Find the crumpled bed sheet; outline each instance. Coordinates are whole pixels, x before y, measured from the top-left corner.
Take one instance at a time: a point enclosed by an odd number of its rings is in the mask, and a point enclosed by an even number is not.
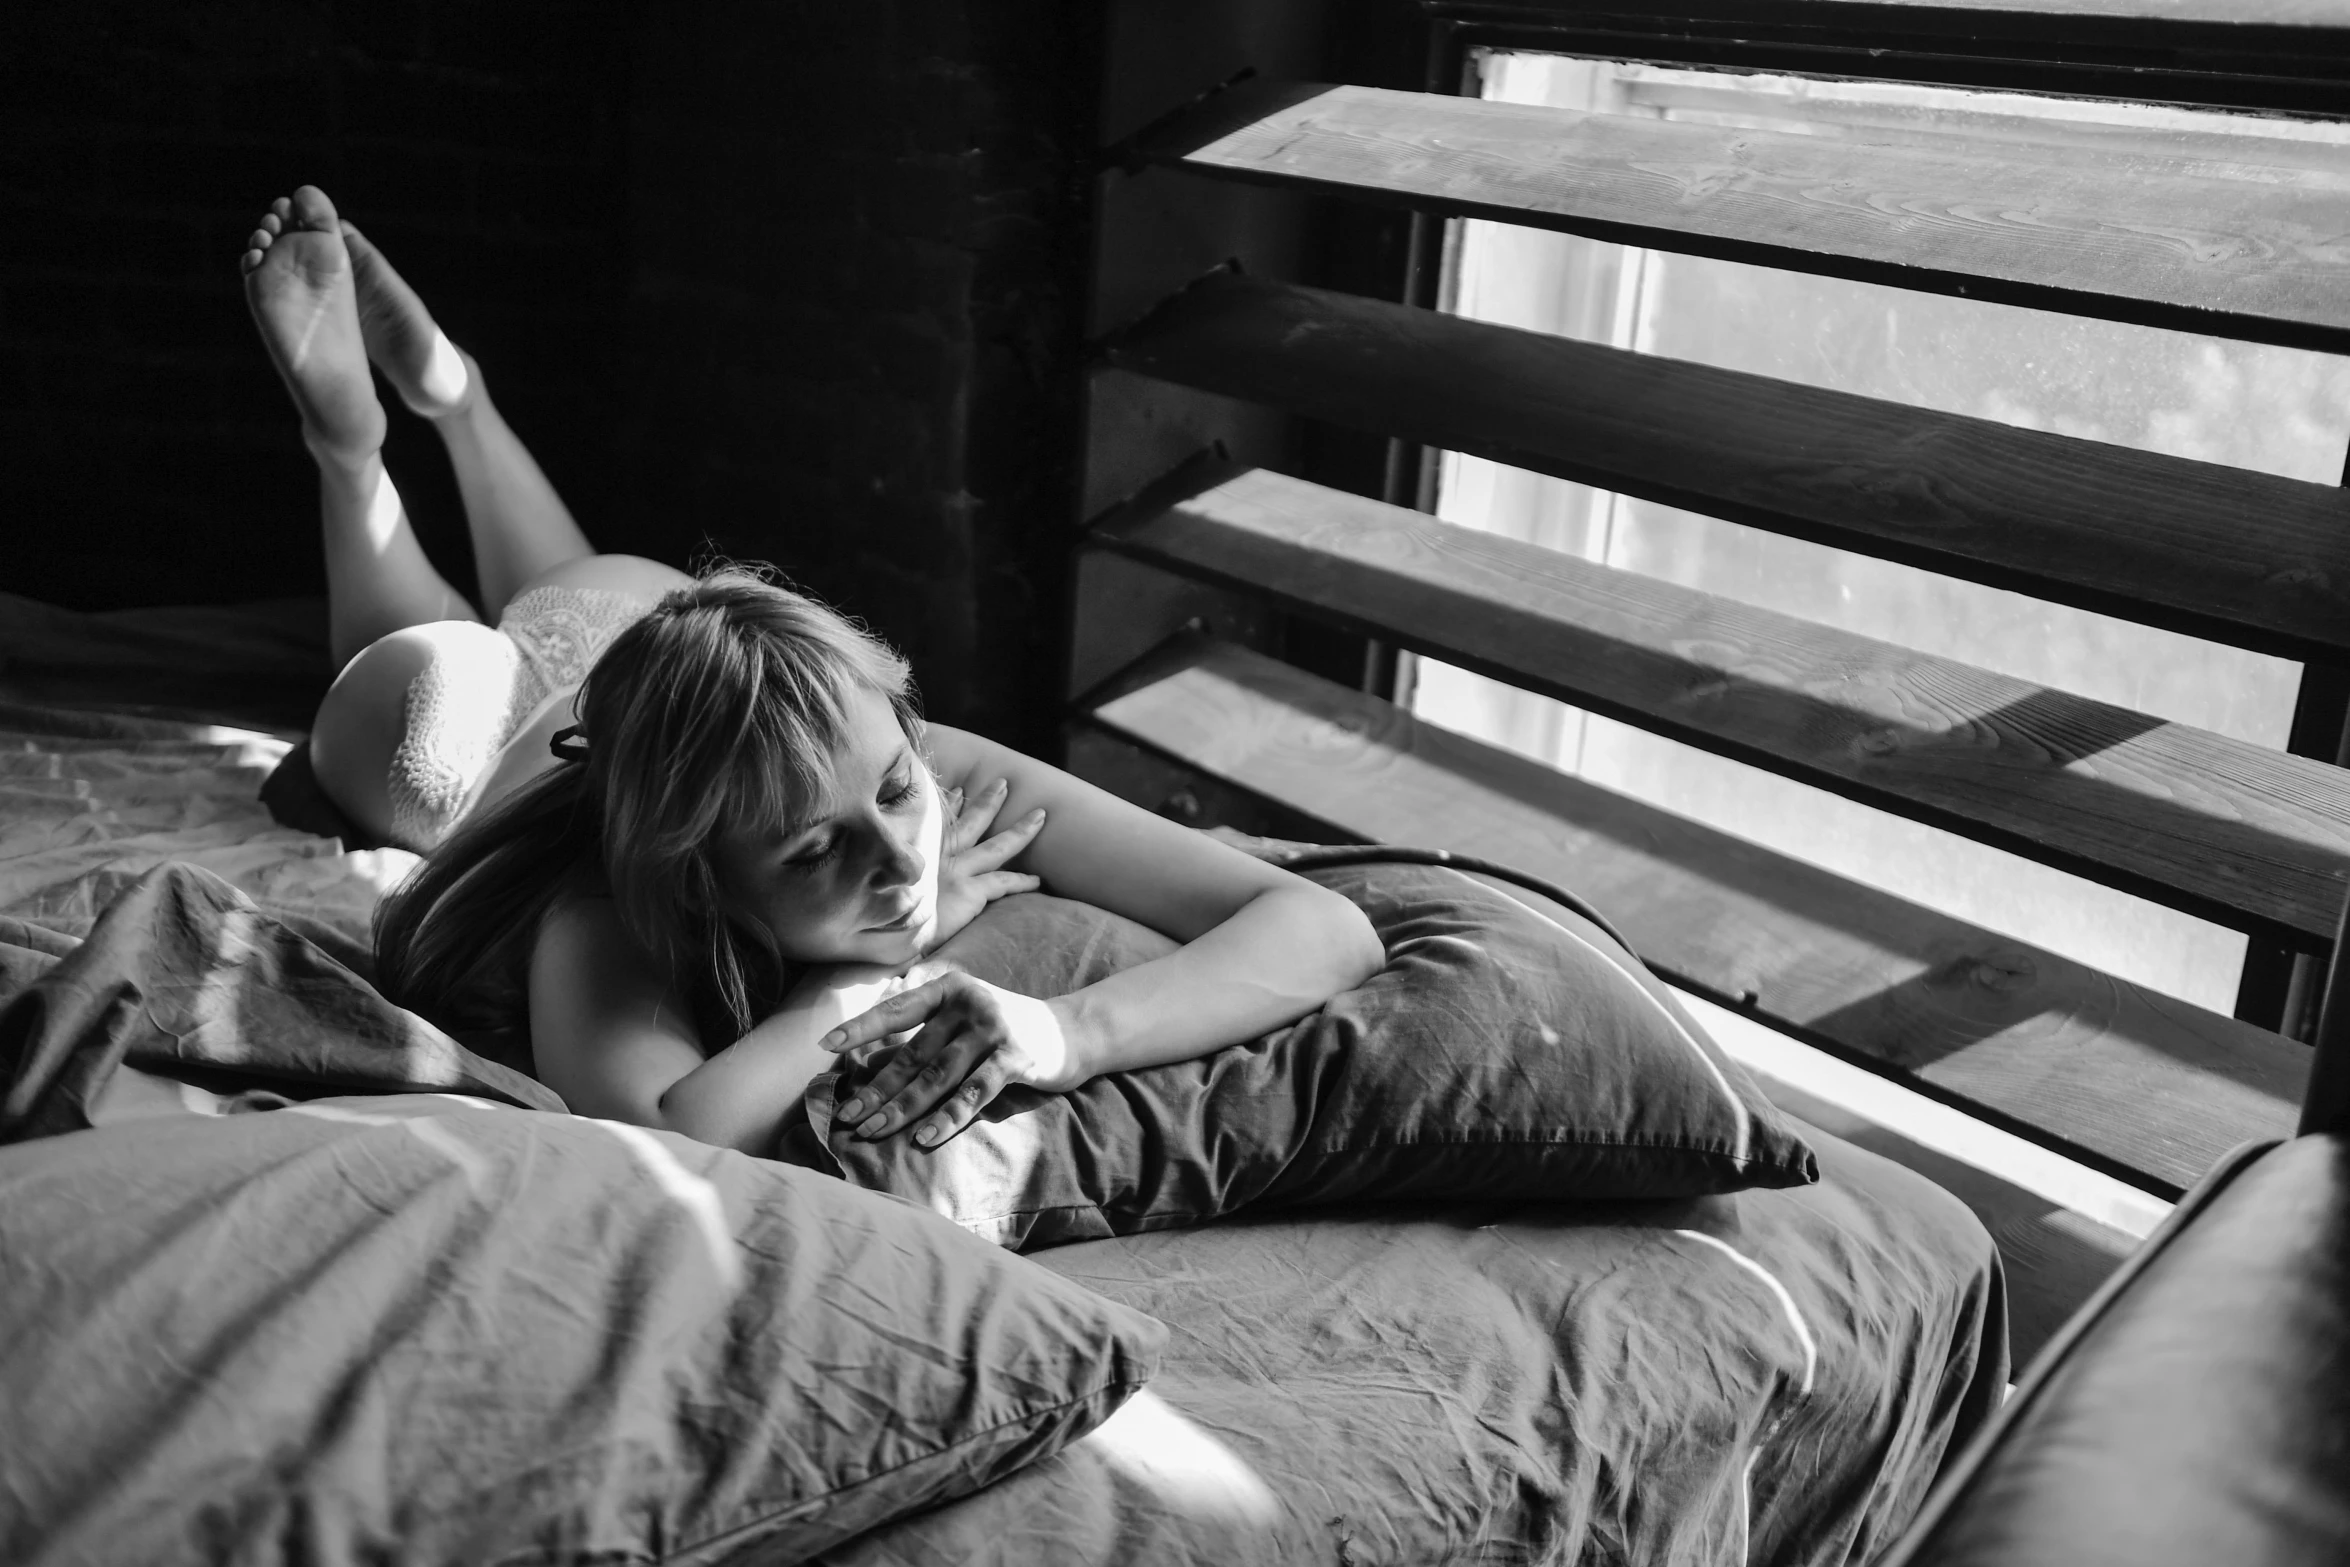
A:
[[[364,948],[375,904],[416,864],[416,856],[396,848],[346,852],[339,841],[279,826],[258,799],[259,784],[288,752],[291,742],[268,734],[207,724],[0,703],[0,913],[78,938],[121,888],[160,862],[196,864],[238,887],[269,913],[316,922]]]
[[[1668,1204],[1445,1207],[1276,1214],[1034,1253],[1035,1261],[1165,1321],[1174,1329],[1161,1372],[1133,1405],[1069,1449],[974,1496],[866,1536],[827,1559],[842,1564],[1210,1564],[1492,1562],[1674,1564],[1863,1564],[1888,1545],[1920,1503],[1940,1458],[1995,1408],[2006,1370],[2004,1309],[1996,1254],[1970,1212],[1921,1178],[1822,1134],[1820,1185]]]
[[[1892,1540],[1920,1500],[1942,1455],[1990,1413],[2006,1375],[2004,1304],[1996,1249],[1964,1206],[1920,1177],[1817,1133],[1820,1185],[1667,1204],[1439,1206],[1245,1215],[1198,1229],[1065,1246],[1032,1260],[1159,1317],[1174,1330],[1164,1369],[1145,1393],[1090,1437],[985,1492],[864,1536],[827,1559],[844,1564],[1216,1564],[1436,1562],[1861,1563]],[[269,908],[363,937],[367,910],[407,866],[397,850],[345,855],[337,843],[278,830],[249,796],[281,743],[239,733],[122,733],[8,733],[0,803],[0,994],[47,968],[119,888],[164,857],[206,863]],[[246,1033],[191,1037],[244,1080],[304,1098],[353,1088],[305,1078],[333,1042]],[[233,992],[236,974],[140,975],[142,983]],[[588,1256],[560,1290],[611,1288]],[[331,1344],[335,1313],[321,1300],[313,1332]]]

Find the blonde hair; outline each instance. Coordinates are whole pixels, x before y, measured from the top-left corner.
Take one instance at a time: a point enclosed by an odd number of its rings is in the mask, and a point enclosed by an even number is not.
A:
[[[455,832],[377,913],[378,980],[387,996],[517,1065],[527,1064],[527,969],[539,922],[568,877],[584,862],[600,866],[624,925],[694,1006],[698,1023],[743,1033],[782,997],[789,968],[764,926],[732,909],[721,864],[722,841],[732,826],[787,823],[824,793],[849,734],[849,694],[858,687],[886,698],[918,750],[921,728],[906,662],[876,636],[824,605],[747,569],[729,566],[669,595],[615,640],[595,665],[576,703],[583,741],[565,750],[570,758]]]

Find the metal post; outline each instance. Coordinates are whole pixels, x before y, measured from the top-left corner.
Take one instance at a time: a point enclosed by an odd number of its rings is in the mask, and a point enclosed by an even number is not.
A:
[[[2343,918],[2338,922],[2332,953],[2328,961],[2315,1041],[2315,1057],[2298,1128],[2300,1134],[2350,1132],[2350,963],[2344,955],[2350,944],[2350,897],[2346,897]]]

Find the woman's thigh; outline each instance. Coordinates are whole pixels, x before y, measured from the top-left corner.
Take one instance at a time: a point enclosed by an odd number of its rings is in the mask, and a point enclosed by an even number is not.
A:
[[[407,627],[375,640],[349,661],[323,700],[310,734],[313,769],[322,788],[352,822],[380,839],[390,833],[391,815],[388,781],[391,764],[405,734],[407,692],[414,679],[436,661],[445,663],[456,680],[463,681],[466,669],[478,665],[484,678],[510,679],[511,655],[501,634],[475,621],[441,621]]]

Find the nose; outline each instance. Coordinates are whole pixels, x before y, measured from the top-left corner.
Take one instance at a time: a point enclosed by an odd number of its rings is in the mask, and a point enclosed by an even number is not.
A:
[[[879,888],[888,889],[915,884],[920,880],[925,865],[919,848],[920,824],[916,823],[900,828],[893,823],[885,827],[878,837],[878,851],[872,877]]]

